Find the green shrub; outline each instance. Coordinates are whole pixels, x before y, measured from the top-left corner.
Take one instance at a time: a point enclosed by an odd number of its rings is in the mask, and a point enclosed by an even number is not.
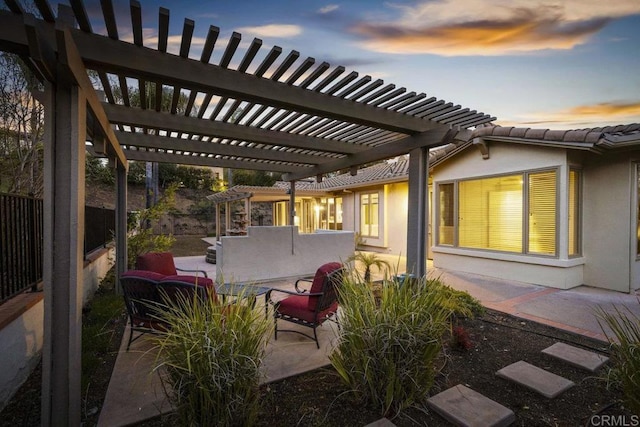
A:
[[[380,407],[381,416],[393,416],[403,409],[423,400],[428,394],[436,374],[435,362],[441,352],[443,335],[450,329],[450,320],[454,312],[472,312],[464,304],[463,300],[437,279],[408,280],[404,282],[394,280],[384,283],[380,298],[375,298],[369,287],[360,283],[351,275],[340,289],[341,310],[340,319],[341,329],[338,347],[330,356],[331,362],[345,383],[363,400]]]
[[[616,307],[615,314],[605,312],[601,307],[596,310],[600,325],[611,345],[613,366],[609,369],[608,378],[612,384],[621,388],[623,392],[625,403],[633,413],[640,414],[640,318],[625,306],[625,310],[621,310]],[[613,335],[606,330],[600,320],[611,329]]]
[[[241,299],[242,303],[224,306],[213,300],[201,301],[197,298],[179,297],[158,313],[158,317],[170,324],[169,330],[157,337],[159,367],[166,367],[166,380],[171,389],[170,397],[176,408],[181,425],[221,426],[254,425],[258,409],[260,368],[264,355],[271,325],[261,308],[252,307],[248,299]]]

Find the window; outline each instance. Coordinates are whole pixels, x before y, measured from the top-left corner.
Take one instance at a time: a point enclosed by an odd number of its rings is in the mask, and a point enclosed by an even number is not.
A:
[[[360,232],[363,237],[373,237],[377,239],[379,231],[379,197],[378,193],[365,193],[360,196]]]
[[[532,253],[548,255],[555,255],[556,251],[556,225],[557,221],[556,216],[556,171],[548,171],[550,172],[533,173],[529,175],[529,208],[528,212],[529,220],[529,227],[528,252]]]
[[[575,256],[580,255],[581,251],[580,252],[579,227],[580,223],[579,210],[580,174],[579,170],[571,169],[569,175],[568,226],[568,256]]]
[[[439,208],[438,212],[439,218],[438,237],[438,244],[445,245],[454,245],[454,186],[453,182],[448,184],[442,184],[438,186],[438,198]]]
[[[482,248],[514,252],[522,252],[522,175],[513,175],[501,177],[465,181],[459,182],[459,246],[471,248]]]
[[[321,198],[317,200],[316,206],[316,210],[318,213],[318,219],[317,223],[319,229],[338,230],[342,230],[342,205],[343,201],[342,197],[337,197],[333,198]]]
[[[525,253],[556,256],[557,245],[557,172],[554,170],[523,173],[487,178],[458,181],[454,183],[446,183],[438,185],[437,212],[438,244],[478,249],[487,249],[506,252]]]

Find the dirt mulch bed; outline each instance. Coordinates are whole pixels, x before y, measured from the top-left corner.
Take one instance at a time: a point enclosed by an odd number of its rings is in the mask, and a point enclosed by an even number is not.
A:
[[[632,421],[631,415],[621,404],[621,393],[617,390],[609,390],[603,378],[607,367],[595,374],[575,368],[541,353],[541,350],[557,342],[564,342],[604,354],[609,350],[606,343],[488,310],[481,318],[460,321],[459,325],[468,332],[472,348],[465,350],[447,345],[441,362],[442,370],[431,393],[432,395],[458,384],[464,384],[509,408],[515,412],[517,426],[569,426],[588,425],[592,415],[618,415]],[[339,379],[332,367],[327,367],[262,386],[262,409],[258,419],[258,426],[362,426],[381,418],[380,411],[356,400]],[[575,386],[554,399],[549,399],[495,376],[496,371],[520,359],[574,381]],[[38,369],[0,415],[0,425],[39,425],[40,374]],[[97,412],[105,395],[117,348],[114,342],[114,351],[104,357],[104,369],[100,369],[83,397],[83,425],[88,426],[97,423]],[[449,424],[423,404],[407,410],[391,421],[398,426],[444,426]],[[168,415],[140,424],[148,426],[172,426],[177,424],[174,416]],[[114,329],[124,325],[114,323]]]

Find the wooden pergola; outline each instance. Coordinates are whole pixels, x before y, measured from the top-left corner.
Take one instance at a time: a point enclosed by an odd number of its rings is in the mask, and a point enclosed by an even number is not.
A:
[[[280,47],[261,52],[262,40],[254,39],[232,67],[242,36],[235,32],[224,46],[216,46],[220,29],[210,25],[200,57],[190,57],[195,22],[185,18],[178,55],[168,53],[170,12],[163,7],[158,10],[157,46],[144,45],[141,2],[130,0],[132,42],[121,41],[112,0],[99,1],[107,34],[96,34],[82,0],[70,0],[71,6],[60,5],[55,14],[47,0],[33,0],[35,14],[27,13],[18,0],[4,0],[10,11],[0,11],[0,49],[20,55],[45,85],[40,97],[46,112],[45,157],[45,347],[43,351],[42,425],[78,425],[80,421],[80,350],[84,177],[86,141],[91,141],[90,151],[108,157],[117,172],[116,268],[119,275],[126,267],[126,177],[128,160],[250,169],[283,172],[289,182],[345,169],[355,172],[360,165],[410,153],[407,269],[420,276],[426,272],[427,187],[428,148],[450,143],[458,132],[492,121],[496,118],[365,76],[304,57],[294,50],[285,55]],[[161,103],[164,88],[172,90],[171,102]],[[186,109],[178,111],[180,93],[187,97]],[[214,49],[223,50],[218,63],[211,63]],[[133,97],[128,88],[136,87],[140,95]],[[295,200],[295,185],[291,185],[291,199]],[[89,79],[97,74],[97,83]]]

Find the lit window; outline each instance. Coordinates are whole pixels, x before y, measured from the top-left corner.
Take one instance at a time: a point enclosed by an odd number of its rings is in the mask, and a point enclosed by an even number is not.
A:
[[[555,170],[550,172],[533,173],[529,175],[529,229],[528,252],[533,253],[549,255],[556,255],[556,175]]]
[[[362,194],[360,198],[360,218],[361,223],[360,232],[363,237],[378,237],[379,221],[379,198],[378,193],[369,193],[367,194]]]
[[[444,245],[454,245],[454,184],[450,183],[448,184],[440,184],[438,187],[438,204],[439,219],[438,236],[438,243]]]
[[[488,178],[459,181],[455,183],[446,183],[438,185],[438,244],[469,248],[557,256],[557,171],[532,172]],[[577,216],[577,190],[572,187],[575,199],[572,214]],[[577,235],[577,220],[570,222]]]
[[[572,169],[569,175],[569,183],[568,228],[569,235],[568,238],[568,256],[575,256],[580,254],[580,237],[579,228],[580,220],[579,211],[580,171]]]

